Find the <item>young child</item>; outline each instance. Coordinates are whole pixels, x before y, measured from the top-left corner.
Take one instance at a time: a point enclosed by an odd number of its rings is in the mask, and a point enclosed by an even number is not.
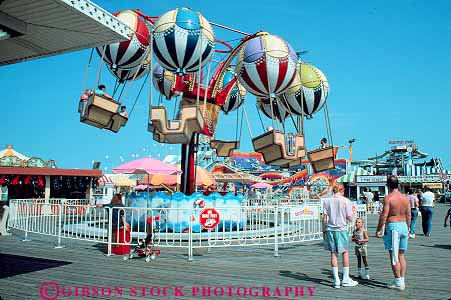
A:
[[[369,272],[369,268],[367,258],[368,251],[367,248],[367,242],[369,241],[369,237],[367,231],[363,227],[363,218],[357,218],[355,223],[355,227],[352,239],[355,243],[355,253],[357,257],[358,265],[358,273],[357,277],[364,279],[370,279]],[[362,259],[365,266],[365,268],[362,268],[361,263]]]

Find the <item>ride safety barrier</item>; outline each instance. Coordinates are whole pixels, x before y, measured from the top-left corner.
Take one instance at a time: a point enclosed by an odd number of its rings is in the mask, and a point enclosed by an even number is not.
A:
[[[108,255],[112,254],[112,247],[119,245],[128,245],[132,248],[137,245],[151,233],[155,235],[153,239],[155,248],[181,248],[188,252],[188,259],[193,260],[195,249],[206,249],[209,253],[213,248],[236,247],[255,247],[264,246],[273,248],[275,257],[279,255],[279,247],[286,244],[308,242],[322,239],[322,212],[320,201],[305,201],[309,204],[290,205],[230,206],[217,206],[213,208],[195,206],[179,208],[158,208],[90,206],[87,201],[74,204],[69,201],[58,200],[47,202],[22,199],[10,201],[10,211],[9,228],[24,232],[24,241],[29,240],[31,233],[56,237],[56,247],[62,247],[63,239],[73,239],[104,244]],[[355,206],[355,217],[363,217],[366,224],[366,209]],[[124,216],[126,224],[122,222]]]

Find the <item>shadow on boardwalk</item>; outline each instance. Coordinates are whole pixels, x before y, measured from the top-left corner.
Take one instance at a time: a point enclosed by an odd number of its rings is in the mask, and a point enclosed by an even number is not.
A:
[[[54,260],[38,258],[8,254],[4,254],[0,253],[0,260],[1,264],[0,273],[0,279],[14,276],[22,274],[25,274],[48,269],[53,268],[60,267],[71,263],[72,262]]]

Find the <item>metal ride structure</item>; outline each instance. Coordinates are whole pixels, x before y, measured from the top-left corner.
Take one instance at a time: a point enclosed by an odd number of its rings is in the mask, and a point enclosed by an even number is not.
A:
[[[304,118],[308,118],[325,106],[326,125],[331,142],[331,132],[326,100],[329,90],[327,79],[320,70],[300,60],[295,50],[281,37],[260,31],[252,34],[207,21],[199,12],[186,8],[177,8],[157,17],[147,16],[138,10],[114,13],[132,28],[133,33],[130,40],[98,48],[97,52],[120,84],[147,75],[155,89],[160,93],[159,97],[153,97],[152,86],[150,91],[148,131],[152,134],[154,140],[160,143],[181,144],[182,175],[181,191],[188,195],[194,193],[196,154],[200,134],[210,138],[210,146],[216,150],[218,156],[229,157],[235,149],[239,148],[243,121],[246,121],[255,151],[261,153],[267,165],[282,167],[293,167],[303,163],[303,159],[307,154],[315,172],[334,168],[333,146],[308,152],[304,140]],[[126,120],[120,120],[114,131],[111,124],[116,124],[118,101],[112,100],[105,104],[95,102],[102,97],[94,94],[89,100],[85,123],[117,132],[119,127],[125,125]],[[233,142],[216,139],[216,129],[221,109],[227,117],[229,113],[236,110],[236,138]],[[256,105],[264,133],[254,137],[245,108],[243,104],[248,93],[257,97]],[[240,35],[233,44],[215,37],[212,26]],[[272,126],[265,128],[260,112],[270,119]],[[296,132],[287,134],[290,119],[293,123]],[[170,115],[168,109],[174,106],[174,115]],[[219,43],[221,49],[215,48]]]

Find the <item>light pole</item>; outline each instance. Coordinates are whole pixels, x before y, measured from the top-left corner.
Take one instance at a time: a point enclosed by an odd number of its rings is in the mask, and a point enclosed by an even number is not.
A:
[[[349,145],[349,151],[350,157],[349,159],[351,164],[352,162],[352,145],[356,140],[357,139],[353,138],[348,141]]]

